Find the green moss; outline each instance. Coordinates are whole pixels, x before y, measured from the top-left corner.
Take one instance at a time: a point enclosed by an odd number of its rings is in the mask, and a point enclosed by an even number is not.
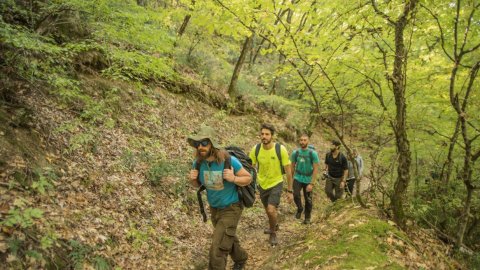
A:
[[[378,220],[370,220],[366,223],[352,228],[340,228],[340,232],[336,235],[327,240],[314,241],[314,248],[302,255],[300,264],[315,265],[335,265],[340,269],[364,269],[368,267],[380,267],[383,269],[402,269],[402,267],[395,263],[390,261],[387,253],[388,247],[381,239],[389,233],[395,233],[397,230],[385,222]]]

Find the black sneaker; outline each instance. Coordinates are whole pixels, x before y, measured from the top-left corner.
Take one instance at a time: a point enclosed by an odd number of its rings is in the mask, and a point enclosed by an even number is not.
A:
[[[233,266],[232,270],[240,270],[244,269],[244,268],[246,264],[246,262],[242,262],[242,263],[235,262]]]
[[[304,224],[310,224],[311,222],[309,218],[306,218],[303,223]]]
[[[295,218],[298,219],[302,218],[301,217],[301,215],[303,211],[301,210],[297,210],[296,215],[295,213]]]
[[[269,238],[269,242],[271,246],[274,246],[278,244],[278,239],[277,241],[276,233],[271,233]]]

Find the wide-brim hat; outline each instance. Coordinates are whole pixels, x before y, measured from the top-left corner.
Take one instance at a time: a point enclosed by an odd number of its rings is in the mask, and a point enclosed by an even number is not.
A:
[[[204,125],[202,125],[199,131],[195,134],[191,135],[187,138],[187,142],[193,147],[194,147],[194,142],[196,141],[200,141],[204,139],[209,139],[212,144],[214,148],[220,149],[220,145],[218,143],[216,133],[214,129],[208,126]]]

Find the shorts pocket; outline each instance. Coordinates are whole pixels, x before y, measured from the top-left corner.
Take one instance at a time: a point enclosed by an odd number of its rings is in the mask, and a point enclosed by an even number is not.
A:
[[[220,249],[224,251],[230,251],[233,245],[236,231],[235,228],[231,227],[230,227],[226,229],[219,246]]]

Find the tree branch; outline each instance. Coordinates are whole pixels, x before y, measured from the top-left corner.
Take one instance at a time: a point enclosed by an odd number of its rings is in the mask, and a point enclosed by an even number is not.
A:
[[[447,57],[453,62],[455,61],[452,56],[448,53],[445,47],[445,41],[444,32],[442,27],[438,18],[429,8],[422,4],[419,5],[425,9],[426,9],[435,20],[439,29],[440,33],[441,47]]]
[[[378,9],[378,8],[377,4],[375,0],[371,0],[371,3],[376,13],[382,17],[390,23],[391,25],[395,26],[396,24],[390,17]]]
[[[467,42],[468,34],[469,33],[472,19],[476,10],[480,5],[480,4],[477,4],[477,6],[473,7],[468,19],[467,26],[465,30],[464,36],[461,48],[461,53],[465,52],[464,51],[465,46]]]

